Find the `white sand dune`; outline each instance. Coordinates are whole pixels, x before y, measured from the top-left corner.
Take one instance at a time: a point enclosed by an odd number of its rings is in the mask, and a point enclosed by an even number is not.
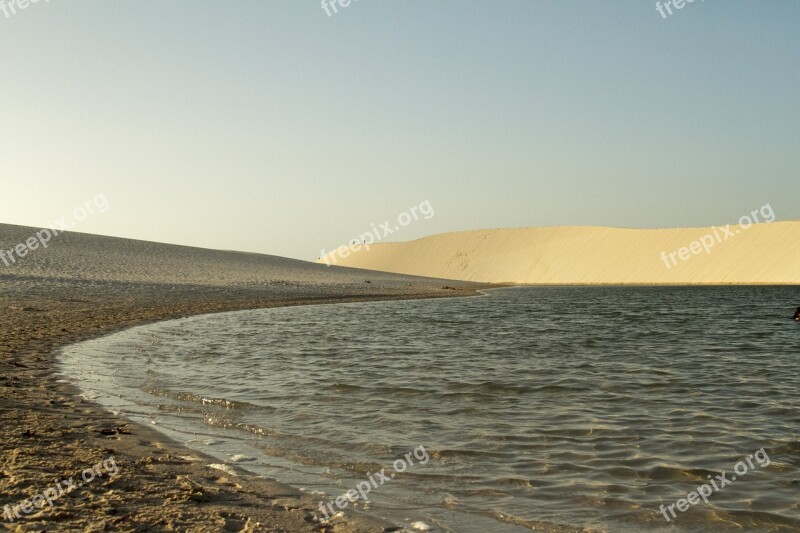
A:
[[[667,229],[626,229],[603,227],[547,227],[466,231],[436,235],[409,242],[375,244],[344,257],[331,254],[325,259],[341,266],[458,280],[500,283],[507,282],[523,284],[800,284],[800,220],[742,226],[731,224],[728,235],[719,227]],[[694,246],[695,255],[689,247],[705,238],[709,246],[709,254],[699,244]],[[684,247],[683,256],[689,259],[682,260],[677,252]],[[672,251],[674,262],[668,257]]]
[[[32,239],[40,229],[0,223],[0,281],[15,279],[56,279],[107,282],[151,283],[177,285],[196,285],[261,290],[269,289],[283,292],[340,295],[383,293],[398,294],[411,292],[440,291],[443,280],[425,280],[392,274],[368,272],[341,268],[329,268],[315,263],[261,254],[215,250],[71,232],[52,237],[46,248],[32,240],[36,248],[24,252],[24,257],[10,251]]]

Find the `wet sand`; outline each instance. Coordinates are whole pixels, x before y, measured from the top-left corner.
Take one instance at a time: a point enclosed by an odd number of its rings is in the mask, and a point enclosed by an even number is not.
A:
[[[133,424],[81,398],[77,389],[55,376],[54,352],[65,345],[150,322],[198,314],[276,306],[355,301],[457,296],[473,294],[479,285],[337,268],[267,256],[206,250],[78,234],[62,234],[45,249],[35,250],[10,268],[0,264],[0,370],[0,515],[6,505],[14,507],[59,482],[113,456],[118,469],[117,476],[97,478],[76,490],[12,522],[0,516],[0,530],[25,531],[364,531],[392,531],[393,526],[365,515],[324,524],[318,519],[317,500],[291,487],[235,469],[237,476],[207,466],[217,461],[187,449],[149,428]],[[0,249],[10,249],[37,229],[0,225]]]

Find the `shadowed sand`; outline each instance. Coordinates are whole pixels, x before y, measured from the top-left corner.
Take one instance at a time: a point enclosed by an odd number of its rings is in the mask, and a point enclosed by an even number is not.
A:
[[[602,227],[552,227],[480,230],[440,234],[409,242],[372,244],[369,250],[354,251],[347,257],[335,256],[335,264],[357,268],[489,283],[550,284],[799,284],[800,277],[800,221],[786,221],[743,226],[666,229],[626,229]],[[334,257],[330,255],[324,259],[334,264]]]
[[[13,523],[0,516],[0,529],[78,531],[110,529],[128,531],[384,531],[393,527],[370,517],[358,516],[328,524],[318,522],[316,500],[291,487],[239,471],[236,476],[207,466],[219,462],[177,445],[151,429],[131,424],[80,398],[76,389],[55,377],[53,352],[61,346],[145,323],[189,315],[241,309],[333,302],[472,295],[481,285],[338,268],[256,254],[218,251],[64,232],[9,267],[0,262],[0,370],[0,515],[5,505],[14,506],[112,455],[120,472],[112,479],[100,478]],[[8,250],[35,234],[38,229],[0,224],[0,249]]]

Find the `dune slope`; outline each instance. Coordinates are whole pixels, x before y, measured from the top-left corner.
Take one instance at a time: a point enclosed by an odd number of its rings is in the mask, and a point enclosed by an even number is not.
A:
[[[441,281],[411,278],[394,274],[358,272],[354,270],[326,267],[315,263],[268,255],[208,249],[72,232],[65,232],[51,238],[44,246],[34,238],[39,228],[0,224],[0,280],[16,278],[38,278],[109,282],[180,284],[257,289],[294,288],[298,292],[305,292],[314,287],[330,292],[334,288],[344,288],[344,293],[353,294],[353,287],[359,287],[358,293],[395,291],[406,292],[410,289],[437,290],[441,288]],[[25,242],[31,242],[36,248],[26,250],[23,246],[23,257],[15,250]],[[370,286],[365,286],[366,274],[370,279]]]
[[[800,220],[743,226],[690,228],[670,229],[627,229],[603,227],[552,227],[480,230],[440,234],[409,242],[376,244],[346,256],[332,254],[323,259],[341,266],[468,281],[533,284],[800,284]]]

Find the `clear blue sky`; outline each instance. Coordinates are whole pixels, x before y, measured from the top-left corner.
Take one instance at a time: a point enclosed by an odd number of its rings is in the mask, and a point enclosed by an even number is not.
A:
[[[769,202],[780,220],[800,218],[800,1],[698,0],[664,20],[648,0],[357,1],[328,18],[318,0],[39,1],[7,19],[0,10],[0,98],[0,222],[40,226],[67,215],[94,195],[104,192],[112,209],[75,225],[77,231],[311,259],[427,199],[435,207],[436,217],[413,223],[391,237],[402,241],[438,232],[480,228],[574,224],[643,227],[711,225],[730,222]]]

